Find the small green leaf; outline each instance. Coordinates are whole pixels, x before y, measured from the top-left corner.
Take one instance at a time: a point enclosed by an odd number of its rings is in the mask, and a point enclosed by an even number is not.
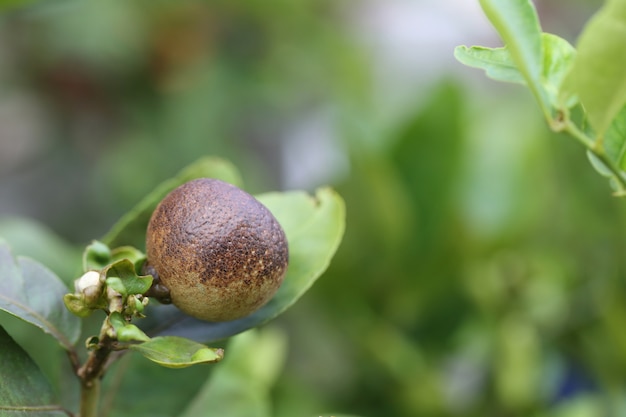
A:
[[[110,315],[108,319],[114,329],[116,333],[117,340],[121,342],[146,342],[151,339],[142,331],[138,327],[133,324],[126,322],[120,312],[115,312]]]
[[[579,97],[584,106],[590,121],[598,136],[603,136],[613,120],[626,104],[626,72],[624,68],[623,59],[626,55],[626,0],[608,0],[603,7],[588,23],[580,36],[577,46],[578,52],[568,85]]]
[[[49,270],[35,261],[27,258],[19,257],[15,259],[12,255],[8,246],[0,240],[0,309],[40,328],[55,337],[65,349],[70,350],[79,338],[81,327],[81,321],[66,308],[62,298],[69,291],[59,278]]]
[[[87,306],[84,295],[82,294],[68,293],[64,295],[63,300],[65,305],[68,310],[77,316],[82,318],[87,317],[93,312],[93,309]]]
[[[118,293],[125,297],[128,295],[128,292],[122,281],[119,277],[111,276],[113,277],[110,277],[106,278],[106,286],[114,290]]]
[[[542,109],[547,119],[551,119],[551,109],[549,97],[543,86],[542,80],[544,55],[541,29],[535,8],[531,0],[479,0],[485,13],[499,34],[510,53],[516,67],[523,76],[526,82]]]
[[[542,76],[542,85],[548,96],[551,104],[555,108],[570,108],[577,103],[577,99],[562,88],[565,80],[572,69],[576,55],[576,50],[571,44],[561,37],[552,34],[544,33],[542,35],[543,55],[544,53]]]
[[[224,355],[223,349],[209,348],[186,338],[171,336],[153,338],[143,343],[135,345],[131,345],[130,349],[138,352],[148,359],[165,367],[176,368],[181,368],[203,363],[212,363],[220,361]]]
[[[8,334],[4,329],[0,326],[0,376],[0,416],[49,417],[68,416],[69,414],[53,401],[53,392],[48,382],[38,367],[30,357]]]
[[[612,177],[613,175],[612,171],[594,154],[591,151],[587,151],[586,153],[589,160],[594,169],[601,175],[605,177]]]
[[[136,268],[141,265],[145,262],[146,256],[143,252],[132,246],[123,246],[115,248],[111,252],[111,258],[112,262],[119,261],[125,259],[130,260],[135,266],[135,271],[140,271]]]
[[[313,284],[320,275],[326,270],[342,239],[345,225],[345,209],[343,201],[337,193],[328,188],[318,189],[315,198],[304,192],[268,193],[257,197],[275,216],[285,231],[289,247],[289,264],[286,276],[276,295],[263,307],[249,316],[229,322],[211,323],[197,320],[187,316],[180,316],[180,320],[172,320],[172,315],[178,314],[170,308],[164,308],[165,313],[162,317],[154,310],[149,314],[159,322],[153,325],[162,330],[163,334],[170,334],[187,337],[197,341],[210,342],[229,337],[265,323],[280,315],[300,298]],[[170,322],[172,327],[164,327],[163,322]]]
[[[125,326],[116,329],[117,340],[121,342],[146,342],[151,339],[136,326],[132,324],[126,324]]]
[[[115,286],[120,284],[123,286],[119,288],[125,290],[125,292],[119,291],[116,287],[115,289],[123,295],[134,294],[144,294],[150,287],[152,283],[153,277],[149,275],[143,276],[137,275],[134,263],[130,260],[125,258],[117,261],[105,268],[105,273],[107,277],[107,283],[110,283]],[[115,280],[109,281],[110,278],[117,278],[120,280],[119,284],[116,283]]]
[[[543,62],[540,83],[551,106],[555,108],[572,107],[576,102],[567,91],[563,92],[561,87],[573,64],[576,52],[572,45],[565,40],[555,35],[543,33],[541,37],[542,43]],[[483,69],[488,77],[498,81],[515,83],[527,85],[526,79],[518,69],[507,47],[491,48],[476,46],[469,48],[465,46],[459,46],[454,50],[455,57],[462,63],[471,67]]]
[[[621,111],[615,118],[606,133],[604,140],[604,149],[607,157],[617,166],[626,171],[626,106]],[[588,150],[587,155],[589,160],[598,173],[606,177],[614,179],[614,173],[596,156]],[[619,186],[614,188],[619,191]]]
[[[111,259],[111,252],[108,246],[101,242],[94,240],[91,244],[86,247],[83,256],[83,271],[85,272],[91,270],[99,270],[103,268],[110,263]]]
[[[526,81],[517,68],[515,63],[506,47],[496,48],[491,48],[479,46],[473,46],[468,48],[467,46],[457,46],[454,51],[454,55],[456,59],[465,65],[476,68],[483,69],[487,76],[497,81],[516,83],[525,85]]]
[[[196,178],[207,177],[219,179],[237,186],[241,186],[241,178],[235,167],[230,163],[221,159],[212,157],[206,157],[183,169],[177,176],[162,183],[116,223],[113,227],[101,240],[111,247],[129,245],[140,248],[145,247],[145,232],[151,215],[158,204],[170,191],[182,184]]]
[[[626,106],[622,108],[622,109],[614,119],[606,133],[604,141],[605,150],[607,154],[622,170],[626,171]]]

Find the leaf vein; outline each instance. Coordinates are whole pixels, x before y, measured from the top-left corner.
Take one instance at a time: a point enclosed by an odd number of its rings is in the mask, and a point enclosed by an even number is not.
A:
[[[71,350],[73,345],[70,342],[60,330],[44,317],[30,307],[15,300],[0,294],[0,300],[5,300],[9,305],[13,305],[22,310],[39,321],[39,324],[31,321],[28,322],[40,328],[54,336],[66,349]],[[15,313],[5,308],[0,306],[1,309],[19,318]]]

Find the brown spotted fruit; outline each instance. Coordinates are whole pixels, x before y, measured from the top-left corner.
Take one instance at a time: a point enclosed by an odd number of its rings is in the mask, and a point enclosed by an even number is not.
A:
[[[270,211],[251,195],[232,185],[215,179],[201,178],[183,184],[168,194],[155,209],[150,220],[146,236],[147,266],[146,270],[153,274],[158,287],[169,291],[170,301],[186,314],[204,320],[216,322],[232,320],[246,316],[257,310],[272,298],[282,283],[288,265],[288,246],[284,231]]]

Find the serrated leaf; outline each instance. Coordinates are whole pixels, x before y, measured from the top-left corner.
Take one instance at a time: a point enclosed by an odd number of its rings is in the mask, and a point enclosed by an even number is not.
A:
[[[38,367],[30,357],[8,334],[0,325],[0,384],[0,417],[18,416],[29,417],[49,417],[68,416],[69,414],[53,401],[53,390]]]
[[[534,5],[530,0],[479,0],[486,15],[498,32],[510,54],[517,69],[523,76],[526,82],[542,109],[547,118],[551,120],[551,109],[549,97],[542,84],[542,74],[544,57],[540,23]]]
[[[570,95],[563,94],[561,88],[565,78],[571,69],[576,53],[572,45],[565,40],[555,35],[544,33],[541,35],[543,59],[541,78],[540,82],[548,97],[552,107],[572,107],[575,103]],[[491,48],[476,46],[469,48],[465,46],[459,46],[454,51],[455,57],[462,63],[468,66],[484,70],[487,76],[497,81],[508,82],[527,85],[526,79],[518,69],[510,52],[507,47]]]
[[[585,108],[590,122],[598,136],[603,136],[616,116],[626,104],[626,72],[624,68],[623,59],[626,55],[626,0],[608,0],[604,6],[588,23],[584,29],[577,43],[578,52],[568,85],[579,97]]]
[[[199,160],[181,171],[177,176],[162,183],[142,200],[130,211],[120,219],[102,239],[109,247],[132,246],[139,248],[145,247],[145,232],[151,215],[158,204],[170,191],[184,183],[197,178],[206,177],[219,179],[237,186],[241,186],[241,178],[235,167],[230,163],[222,159],[211,157],[207,157]]]
[[[81,325],[80,319],[72,314],[64,305],[63,297],[69,290],[56,275],[42,265],[31,259],[22,257],[14,258],[8,246],[0,241],[0,309],[42,329],[56,338],[65,349],[71,350],[80,335]]]
[[[345,225],[345,209],[343,201],[337,193],[328,188],[318,189],[315,198],[304,192],[268,193],[257,197],[275,216],[285,231],[289,246],[289,264],[286,277],[282,285],[270,302],[251,315],[234,321],[215,323],[206,322],[182,315],[172,306],[152,310],[147,314],[153,324],[147,332],[176,335],[207,343],[226,338],[265,323],[281,314],[301,297],[327,268],[342,239]]]
[[[477,46],[468,47],[466,46],[457,46],[454,51],[454,55],[456,59],[465,65],[476,68],[483,69],[487,76],[497,81],[516,83],[525,85],[526,81],[515,65],[510,53],[506,47],[492,48]]]
[[[163,337],[157,337],[143,343],[135,345],[131,345],[130,349],[138,352],[148,359],[162,366],[173,368],[181,368],[203,363],[212,363],[220,361],[224,355],[223,349],[210,348],[188,339],[174,336],[165,336]]]

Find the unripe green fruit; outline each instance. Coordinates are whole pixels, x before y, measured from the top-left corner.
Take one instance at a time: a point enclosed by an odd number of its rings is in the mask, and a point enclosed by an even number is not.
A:
[[[255,311],[271,299],[283,281],[288,261],[288,247],[283,229],[267,208],[249,194],[230,184],[214,179],[202,178],[185,183],[174,190],[163,199],[152,214],[146,236],[147,263],[160,281],[169,290],[172,303],[188,315],[207,321],[226,321],[244,317]]]

